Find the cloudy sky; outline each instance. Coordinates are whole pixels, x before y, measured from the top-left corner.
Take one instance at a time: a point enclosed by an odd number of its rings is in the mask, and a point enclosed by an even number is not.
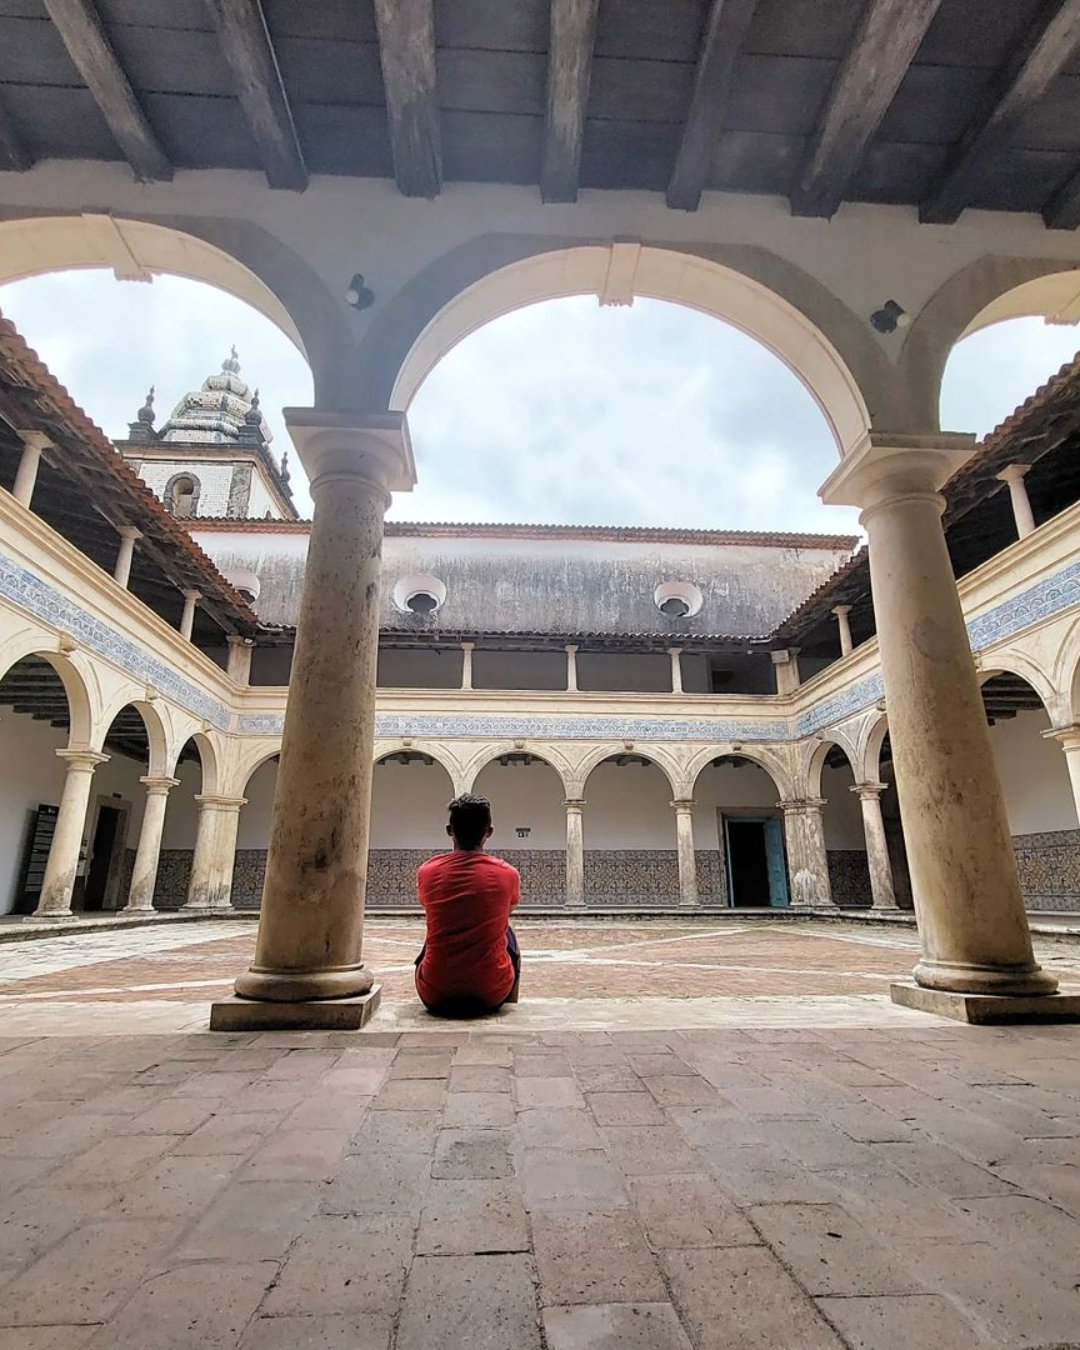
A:
[[[392,513],[400,519],[682,526],[838,532],[855,527],[854,512],[821,506],[815,490],[835,465],[835,447],[819,410],[794,376],[760,345],[717,320],[662,302],[638,300],[630,309],[601,308],[591,296],[536,305],[491,323],[445,357],[418,393],[409,414],[421,482],[414,493],[397,498]],[[245,379],[258,387],[280,451],[289,444],[278,410],[312,402],[311,378],[302,357],[270,322],[240,302],[201,284],[167,276],[146,284],[116,282],[108,271],[54,274],[0,287],[0,307],[108,435],[123,437],[150,384],[156,385],[159,424],[186,390],[197,387],[237,344]],[[1025,319],[980,333],[956,348],[943,390],[943,426],[984,434],[1080,348],[1080,331]],[[297,471],[298,505],[306,515],[310,506]]]

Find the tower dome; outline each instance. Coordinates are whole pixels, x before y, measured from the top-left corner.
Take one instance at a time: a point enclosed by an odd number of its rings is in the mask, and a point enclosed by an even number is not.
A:
[[[267,444],[273,437],[259,409],[257,399],[241,376],[235,345],[218,372],[207,377],[200,390],[187,393],[176,406],[160,433],[160,440],[169,443],[208,444],[237,444],[243,439],[250,443],[252,426],[258,427],[258,438]]]

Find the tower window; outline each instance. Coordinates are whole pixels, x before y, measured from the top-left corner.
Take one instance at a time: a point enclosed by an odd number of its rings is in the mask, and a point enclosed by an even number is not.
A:
[[[183,473],[172,476],[166,486],[164,497],[164,505],[178,518],[189,518],[195,516],[201,488],[198,478],[191,474]]]

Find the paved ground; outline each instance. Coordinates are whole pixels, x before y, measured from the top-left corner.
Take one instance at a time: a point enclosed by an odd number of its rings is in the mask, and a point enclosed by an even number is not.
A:
[[[407,984],[416,928],[383,922],[370,927],[367,954],[385,980],[389,1001],[368,1033],[216,1036],[194,1029],[251,951],[252,928],[239,924],[155,928],[15,944],[0,950],[0,1350],[642,1350],[965,1350],[994,1347],[1080,1350],[1080,1028],[972,1029],[892,1007],[883,994],[890,976],[912,965],[911,934],[813,924],[795,929],[675,924],[521,925],[530,960],[528,1001],[495,1020],[448,1029],[416,1015]],[[1042,956],[1064,972],[1080,971],[1078,947],[1049,943]]]

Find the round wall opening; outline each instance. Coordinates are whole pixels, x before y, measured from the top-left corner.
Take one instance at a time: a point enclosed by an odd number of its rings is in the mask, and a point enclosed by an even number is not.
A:
[[[447,592],[445,584],[438,578],[431,574],[415,574],[398,580],[393,589],[392,602],[400,613],[426,616],[437,612],[445,601]]]
[[[669,618],[678,619],[694,616],[702,609],[703,597],[700,589],[692,582],[666,582],[657,586],[654,595],[654,602],[662,614]]]

